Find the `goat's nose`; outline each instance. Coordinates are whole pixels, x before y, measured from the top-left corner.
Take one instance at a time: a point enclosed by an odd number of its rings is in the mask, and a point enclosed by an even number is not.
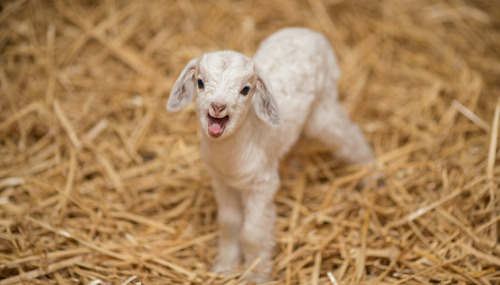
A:
[[[226,104],[215,103],[213,102],[212,101],[211,106],[214,110],[215,111],[217,112],[221,112],[226,108]]]

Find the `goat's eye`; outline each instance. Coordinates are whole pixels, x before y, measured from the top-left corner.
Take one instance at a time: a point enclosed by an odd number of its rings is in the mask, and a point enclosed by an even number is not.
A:
[[[202,80],[200,79],[198,79],[197,84],[198,84],[198,88],[201,89],[205,88],[204,87],[204,84]]]
[[[249,93],[250,87],[247,86],[243,88],[240,92],[240,94],[245,95],[247,95]]]

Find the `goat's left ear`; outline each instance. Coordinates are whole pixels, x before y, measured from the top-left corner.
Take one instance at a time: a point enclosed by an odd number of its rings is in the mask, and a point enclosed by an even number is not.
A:
[[[256,88],[254,98],[254,102],[256,113],[260,119],[272,126],[277,127],[280,123],[280,118],[279,111],[277,103],[274,98],[270,91],[270,85],[259,75],[256,82]]]
[[[197,57],[189,62],[181,73],[179,77],[175,83],[171,91],[167,104],[167,111],[177,111],[183,108],[189,104],[193,100],[195,92],[195,81],[194,83],[195,75],[195,71],[198,59]]]

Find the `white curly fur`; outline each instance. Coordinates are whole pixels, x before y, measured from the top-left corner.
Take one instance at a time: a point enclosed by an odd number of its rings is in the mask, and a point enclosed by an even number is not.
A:
[[[271,269],[272,250],[275,244],[274,239],[275,212],[273,198],[280,185],[278,170],[280,160],[297,140],[302,131],[308,137],[317,139],[334,149],[336,155],[350,163],[372,163],[375,159],[373,153],[357,125],[350,120],[347,113],[337,101],[337,83],[340,73],[334,53],[326,38],[319,33],[303,28],[286,28],[275,33],[262,42],[253,59],[232,51],[207,53],[189,62],[174,85],[167,104],[168,111],[176,111],[186,106],[197,93],[196,107],[202,132],[201,147],[201,156],[210,173],[218,207],[219,237],[219,257],[212,269],[217,272],[227,271],[239,265],[243,261],[245,266],[252,264],[257,258],[261,260],[257,269],[261,272],[250,277],[257,282],[268,280]],[[250,91],[244,96],[246,86]]]

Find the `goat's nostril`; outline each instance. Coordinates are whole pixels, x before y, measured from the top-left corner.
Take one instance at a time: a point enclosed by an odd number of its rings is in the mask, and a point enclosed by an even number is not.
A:
[[[223,111],[226,107],[226,104],[212,103],[211,102],[211,107],[215,110],[213,111],[219,112]]]

